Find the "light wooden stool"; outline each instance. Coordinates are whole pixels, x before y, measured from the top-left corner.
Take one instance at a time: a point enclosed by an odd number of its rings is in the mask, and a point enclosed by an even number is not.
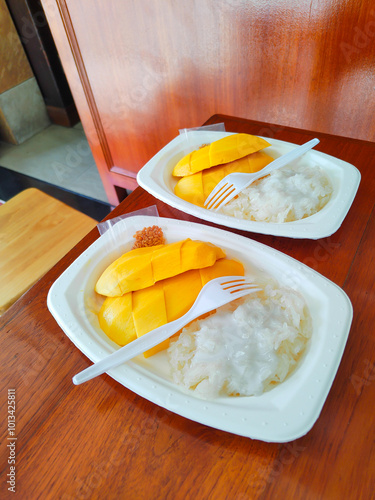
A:
[[[57,200],[35,188],[31,188],[23,191],[15,196],[0,207],[0,315],[6,310],[91,230],[96,226],[97,221]]]

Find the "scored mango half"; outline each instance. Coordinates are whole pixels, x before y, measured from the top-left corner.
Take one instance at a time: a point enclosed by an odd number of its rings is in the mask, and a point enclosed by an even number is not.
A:
[[[162,280],[147,288],[127,293],[121,297],[106,297],[98,316],[100,326],[107,336],[117,344],[122,346],[155,329],[184,315],[192,306],[203,286],[210,280],[221,276],[244,275],[244,267],[239,261],[221,258],[211,266],[200,269],[190,270],[178,275]],[[169,339],[144,353],[146,358],[168,347]]]
[[[229,174],[238,172],[241,173],[253,173],[259,171],[274,160],[264,152],[257,152],[240,159],[202,171],[180,178],[174,188],[174,193],[182,199],[198,206],[203,207],[206,199],[214,188],[223,178]]]
[[[212,167],[234,161],[259,151],[271,145],[267,141],[259,137],[248,134],[239,133],[227,136],[188,154],[180,160],[174,168],[172,174],[178,177],[189,176]]]
[[[225,257],[225,252],[214,244],[187,239],[174,243],[149,247],[138,248],[125,253],[106,268],[96,283],[95,290],[99,294],[112,297],[117,297],[129,292],[146,288],[161,280],[180,274],[192,269],[197,269],[211,266],[219,259]]]

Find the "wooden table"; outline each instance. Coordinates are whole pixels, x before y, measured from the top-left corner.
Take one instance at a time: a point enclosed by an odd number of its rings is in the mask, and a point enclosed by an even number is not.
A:
[[[275,499],[374,499],[375,459],[374,436],[375,422],[374,251],[375,219],[374,215],[375,169],[375,147],[372,143],[215,115],[207,123],[225,121],[227,131],[254,133],[300,144],[316,136],[322,140],[316,149],[350,162],[361,171],[362,180],[357,196],[341,228],[331,237],[316,241],[292,239],[237,232],[273,247],[309,265],[344,289],[351,299],[354,310],[353,324],[339,370],[318,421],[307,435],[291,443],[275,444],[248,439],[213,429],[178,416],[137,396],[106,375],[77,387],[72,385],[71,376],[90,364],[55,323],[46,306],[47,292],[54,281],[98,236],[97,230],[92,231],[13,306],[1,317],[1,393],[2,397],[1,498],[13,498],[7,490],[9,448],[6,401],[8,389],[15,389],[16,405],[16,490],[20,498],[104,499],[227,499],[244,500],[250,498]],[[139,187],[111,213],[111,217],[156,204],[161,216],[201,222],[160,202]]]
[[[97,221],[39,190],[34,188],[29,188],[20,192],[0,207],[0,315],[9,307],[87,234],[87,232],[96,227]]]

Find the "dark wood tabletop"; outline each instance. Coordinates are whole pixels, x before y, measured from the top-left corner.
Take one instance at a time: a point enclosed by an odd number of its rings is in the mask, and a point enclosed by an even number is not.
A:
[[[1,498],[13,498],[13,492],[7,490],[15,479],[16,497],[24,499],[186,499],[338,499],[373,499],[375,480],[374,413],[375,390],[375,293],[374,280],[375,228],[374,205],[375,181],[375,144],[362,141],[224,116],[215,115],[207,123],[225,122],[227,131],[250,133],[301,144],[314,137],[321,139],[315,149],[349,162],[360,170],[362,178],[357,195],[341,227],[330,237],[318,240],[301,240],[233,231],[268,245],[308,265],[344,289],[353,304],[354,316],[347,344],[336,376],[321,413],[313,428],[303,437],[290,443],[266,443],[217,430],[184,418],[153,404],[127,389],[106,374],[79,386],[72,385],[72,376],[91,364],[62,331],[47,309],[46,299],[49,288],[59,276],[100,234],[95,228],[0,318],[1,332],[0,368],[1,374]],[[165,205],[142,189],[138,188],[110,213],[110,218],[156,204],[160,216],[199,222],[205,222]]]

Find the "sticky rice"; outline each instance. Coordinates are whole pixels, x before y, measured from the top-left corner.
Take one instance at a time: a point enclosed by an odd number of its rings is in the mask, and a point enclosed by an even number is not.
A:
[[[198,396],[207,399],[223,396],[257,396],[285,380],[295,369],[307,347],[312,331],[312,321],[304,299],[299,293],[291,289],[276,287],[272,284],[265,287],[264,291],[237,300],[218,309],[214,314],[202,320],[197,320],[185,327],[177,339],[171,342],[168,353],[173,381]]]
[[[284,167],[253,183],[225,206],[218,212],[238,218],[262,222],[284,223],[302,219],[315,214],[327,204],[333,192],[332,185],[329,178],[319,166],[310,166],[300,161],[293,166]]]

